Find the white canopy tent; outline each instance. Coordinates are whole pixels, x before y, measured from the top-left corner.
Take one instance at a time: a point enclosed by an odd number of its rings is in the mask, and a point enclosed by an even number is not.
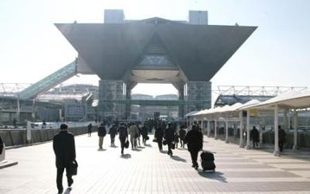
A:
[[[242,136],[243,132],[243,121],[242,112],[247,110],[247,121],[246,125],[247,133],[247,149],[250,145],[250,110],[274,110],[274,120],[275,138],[275,142],[274,155],[279,155],[278,136],[278,117],[279,109],[294,109],[294,144],[293,149],[297,149],[297,120],[298,116],[297,109],[310,108],[310,92],[304,93],[290,92],[278,96],[263,102],[256,100],[252,100],[244,104],[237,103],[231,106],[226,106],[203,110],[190,115],[192,117],[208,118],[208,136],[210,129],[209,121],[213,120],[214,122],[215,132],[214,137],[217,138],[217,122],[219,121],[220,117],[224,118],[227,123],[229,116],[232,112],[239,113],[240,131],[240,147],[244,146],[243,145],[243,140]],[[227,137],[227,130],[226,135]]]
[[[284,94],[260,103],[250,106],[242,108],[242,110],[247,110],[247,111],[255,109],[261,110],[268,109],[272,108],[274,111],[274,122],[275,136],[274,155],[278,156],[279,154],[279,148],[278,141],[279,143],[278,132],[278,127],[279,123],[278,120],[278,116],[279,108],[289,109],[293,109],[294,111],[294,144],[293,149],[297,149],[297,119],[298,117],[296,109],[306,108],[310,108],[310,92],[304,93],[289,92]]]
[[[251,107],[260,103],[262,103],[258,100],[254,99],[250,101],[249,101],[238,108],[237,111],[239,111],[240,125],[240,139],[239,146],[242,147],[243,147],[244,143],[243,142],[243,136],[242,138],[243,132],[243,119],[242,114],[244,109],[245,110],[249,107]],[[246,131],[247,136],[246,147],[248,149],[250,149],[250,113],[248,109],[247,111],[246,127],[247,133]]]

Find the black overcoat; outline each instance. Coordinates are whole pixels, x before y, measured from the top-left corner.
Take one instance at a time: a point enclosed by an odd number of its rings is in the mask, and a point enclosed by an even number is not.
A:
[[[203,144],[203,137],[202,133],[198,130],[191,130],[186,134],[185,138],[185,142],[188,144],[188,151],[197,151],[202,150]]]
[[[68,167],[69,164],[76,159],[76,155],[75,144],[74,136],[73,134],[68,132],[69,131],[61,131],[60,133],[54,136],[53,142],[53,146],[54,152],[56,156],[56,167],[59,168],[64,168]]]

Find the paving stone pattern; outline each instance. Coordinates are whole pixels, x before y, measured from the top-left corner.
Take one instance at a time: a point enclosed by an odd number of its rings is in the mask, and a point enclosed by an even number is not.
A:
[[[185,149],[174,149],[174,157],[169,157],[166,152],[160,153],[156,144],[150,141],[148,145],[138,150],[125,149],[125,157],[120,156],[120,147],[114,148],[109,145],[109,136],[104,138],[104,150],[98,150],[98,137],[94,133],[91,138],[86,135],[76,137],[77,159],[79,163],[78,176],[74,177],[74,183],[71,191],[67,189],[65,193],[76,193],[80,194],[89,193],[116,193],[127,194],[140,193],[146,194],[150,193],[155,194],[167,193],[171,194],[178,193],[193,193],[197,194],[206,193],[270,193],[279,193],[301,194],[310,193],[310,153],[303,151],[294,152],[286,150],[281,157],[274,157],[271,150],[247,150],[232,144],[226,144],[220,140],[204,137],[204,149],[215,152],[216,163],[217,167],[215,173],[202,171],[201,168],[197,171],[191,168],[190,153]],[[57,193],[55,159],[51,142],[44,144],[7,150],[7,160],[18,161],[18,165],[0,170],[0,194],[29,194]],[[64,176],[64,185],[66,189],[67,184]],[[119,142],[116,136],[117,147]]]

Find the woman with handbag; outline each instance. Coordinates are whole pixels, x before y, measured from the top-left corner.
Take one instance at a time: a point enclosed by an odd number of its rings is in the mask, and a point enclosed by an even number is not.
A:
[[[124,150],[126,142],[127,140],[128,142],[128,134],[127,129],[124,123],[121,123],[121,124],[118,130],[119,132],[119,137],[121,145],[121,154],[124,155]]]

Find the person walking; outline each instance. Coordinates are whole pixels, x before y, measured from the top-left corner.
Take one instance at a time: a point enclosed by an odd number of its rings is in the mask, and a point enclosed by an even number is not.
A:
[[[195,167],[193,168],[198,169],[198,163],[197,161],[198,153],[201,149],[202,151],[203,145],[203,136],[197,125],[193,125],[191,130],[187,133],[185,137],[185,141],[188,145],[187,144],[189,153],[190,152],[192,163],[192,167]]]
[[[143,127],[141,129],[142,136],[143,140],[143,144],[146,145],[146,141],[148,140],[148,130],[146,126],[146,123],[144,123]]]
[[[115,147],[115,137],[117,133],[117,129],[115,125],[116,124],[113,124],[109,131],[110,136],[111,140],[111,147]]]
[[[126,126],[125,127],[124,123],[121,123],[119,129],[118,128],[120,142],[121,146],[121,154],[124,155],[124,152],[125,142],[128,141],[128,134]]]
[[[169,122],[168,127],[165,131],[165,139],[167,143],[168,149],[168,155],[173,156],[172,147],[173,142],[174,144],[174,134],[175,130],[172,123],[170,123]]]
[[[186,128],[185,126],[181,126],[181,128],[179,132],[180,144],[183,149],[185,144],[184,141],[186,133],[185,127]]]
[[[286,141],[286,133],[284,129],[283,130],[279,124],[278,129],[279,144],[280,153],[281,152],[283,151],[284,144]]]
[[[254,150],[257,146],[258,148],[259,137],[259,133],[255,126],[253,126],[253,128],[250,133],[250,136],[252,140],[253,144],[253,148]]]
[[[99,149],[103,149],[103,146],[102,148],[103,144],[104,138],[106,134],[106,129],[103,123],[102,122],[98,128],[99,143]]]
[[[141,137],[140,139],[142,132],[142,131],[141,127],[137,124],[136,123],[137,131],[136,138],[137,146],[140,147],[141,147]]]
[[[132,123],[131,123],[129,128],[128,131],[128,132],[130,136],[130,141],[132,149],[136,149],[137,147],[137,138],[136,140],[138,133],[138,129],[136,125]]]
[[[63,187],[62,182],[64,169],[66,169],[67,183],[70,188],[73,183],[72,175],[70,174],[69,167],[70,163],[76,159],[76,153],[74,136],[72,133],[68,132],[68,126],[65,124],[61,124],[60,129],[61,129],[60,133],[54,136],[53,141],[53,148],[56,158],[57,177],[56,180],[57,185],[58,193],[62,193],[63,191]]]
[[[179,138],[179,133],[176,131],[174,134],[175,149],[176,148],[178,148]]]
[[[91,137],[92,130],[92,126],[91,122],[88,126],[88,136]]]
[[[0,135],[0,156],[2,154],[4,146],[3,140],[2,139]]]
[[[155,129],[155,138],[156,138],[159,150],[160,151],[162,151],[163,148],[162,148],[164,133],[165,124],[163,123],[160,124],[159,123]]]

